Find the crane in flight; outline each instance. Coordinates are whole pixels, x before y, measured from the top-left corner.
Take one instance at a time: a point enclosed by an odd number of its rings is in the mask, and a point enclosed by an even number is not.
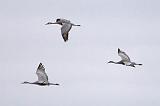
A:
[[[36,73],[38,77],[38,81],[32,82],[28,82],[26,81],[21,84],[33,84],[42,86],[49,85],[47,86],[52,85],[58,85],[60,84],[49,83],[47,74],[46,74],[44,66],[43,67],[42,63],[40,63],[37,69]]]
[[[123,51],[118,48],[118,54],[121,58],[121,61],[118,62],[110,61],[108,63],[120,64],[128,66],[135,67],[135,65],[141,65],[143,64],[138,64],[134,62],[132,62],[127,54]]]
[[[70,22],[70,20],[68,20],[59,18],[55,20],[57,21],[55,22],[49,22],[44,25],[57,24],[58,24],[62,26],[61,29],[61,33],[65,43],[68,39],[69,31],[71,30],[72,26],[79,26],[81,25],[77,25]]]

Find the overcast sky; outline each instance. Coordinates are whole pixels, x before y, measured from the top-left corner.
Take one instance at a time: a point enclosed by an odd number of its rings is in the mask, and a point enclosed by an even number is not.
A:
[[[72,0],[1,0],[0,3],[0,28],[0,69],[1,74],[0,81],[0,105],[3,106],[80,106],[160,106],[159,97],[160,99],[160,70],[159,65],[160,55],[160,9],[160,0],[78,0],[80,1]],[[47,86],[43,87],[34,85],[22,85],[21,82],[26,81],[34,82],[38,79],[35,73],[37,66],[41,61],[44,65],[47,73],[49,77],[49,81],[53,83],[59,83],[61,86]],[[73,23],[82,25],[79,27],[72,27],[70,33],[68,42],[65,43],[62,38],[59,25],[51,25],[45,26],[44,24],[50,21],[54,22],[58,18],[65,18],[71,20]],[[143,66],[138,66],[135,68],[111,64],[106,63],[111,60],[119,62],[120,58],[117,53],[117,48],[119,48],[126,52],[130,57],[132,61],[143,64]]]

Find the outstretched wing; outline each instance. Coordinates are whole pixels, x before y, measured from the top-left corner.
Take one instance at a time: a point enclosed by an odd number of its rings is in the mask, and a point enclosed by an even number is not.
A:
[[[127,61],[129,62],[130,60],[129,56],[123,51],[118,48],[118,54],[121,58],[122,60]]]
[[[40,63],[37,69],[36,73],[38,77],[38,82],[41,83],[48,83],[48,77],[45,71],[45,69],[43,65],[41,64],[43,63]]]
[[[63,23],[61,30],[61,33],[63,38],[65,42],[68,40],[68,36],[69,32],[72,27],[72,25],[67,23]]]
[[[69,23],[67,24],[71,23],[70,20],[64,19],[60,19],[62,23]]]

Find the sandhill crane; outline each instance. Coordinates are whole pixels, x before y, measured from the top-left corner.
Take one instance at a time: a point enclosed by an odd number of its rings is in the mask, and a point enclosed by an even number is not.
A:
[[[21,84],[34,84],[42,86],[49,85],[60,85],[58,84],[49,83],[48,81],[48,77],[45,71],[45,69],[43,65],[41,64],[43,63],[40,63],[37,69],[36,73],[38,77],[38,81],[34,82],[28,82],[26,81]]]
[[[118,55],[120,56],[122,60],[118,62],[111,61],[107,62],[109,63],[122,64],[123,65],[135,67],[135,65],[141,65],[143,64],[138,64],[134,62],[131,62],[131,61],[128,55],[123,51],[118,48]]]
[[[59,18],[55,20],[57,21],[55,22],[49,22],[44,25],[57,24],[62,25],[61,29],[61,33],[63,38],[65,42],[68,40],[68,36],[70,29],[71,31],[72,26],[79,26],[81,25],[76,25],[70,22],[69,20]]]

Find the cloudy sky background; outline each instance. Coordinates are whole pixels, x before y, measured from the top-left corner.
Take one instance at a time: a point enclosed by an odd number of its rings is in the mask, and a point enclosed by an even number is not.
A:
[[[160,51],[160,30],[159,32],[160,24],[160,0],[81,0],[77,1],[73,0],[13,0],[0,1],[0,2],[0,24],[1,29],[0,32],[0,68],[1,73],[0,82],[0,105],[5,106],[41,106],[45,105],[50,106],[152,106],[159,106],[160,104],[159,97],[160,99],[160,83],[159,57]],[[34,85],[22,85],[21,82],[26,81],[34,82],[38,79],[35,73],[37,66],[41,61],[44,65],[49,78],[49,82],[58,83],[62,86],[50,86],[42,87]],[[73,27],[70,32],[69,41],[64,43],[60,33],[60,26],[56,25],[45,26],[44,24],[50,21],[55,21],[58,18],[63,18],[70,19],[73,23],[83,25],[80,27]],[[122,66],[120,65],[106,64],[111,60],[118,61],[121,59],[117,54],[117,48],[120,48],[126,52],[133,61],[144,64],[142,66],[138,66],[135,68]]]

